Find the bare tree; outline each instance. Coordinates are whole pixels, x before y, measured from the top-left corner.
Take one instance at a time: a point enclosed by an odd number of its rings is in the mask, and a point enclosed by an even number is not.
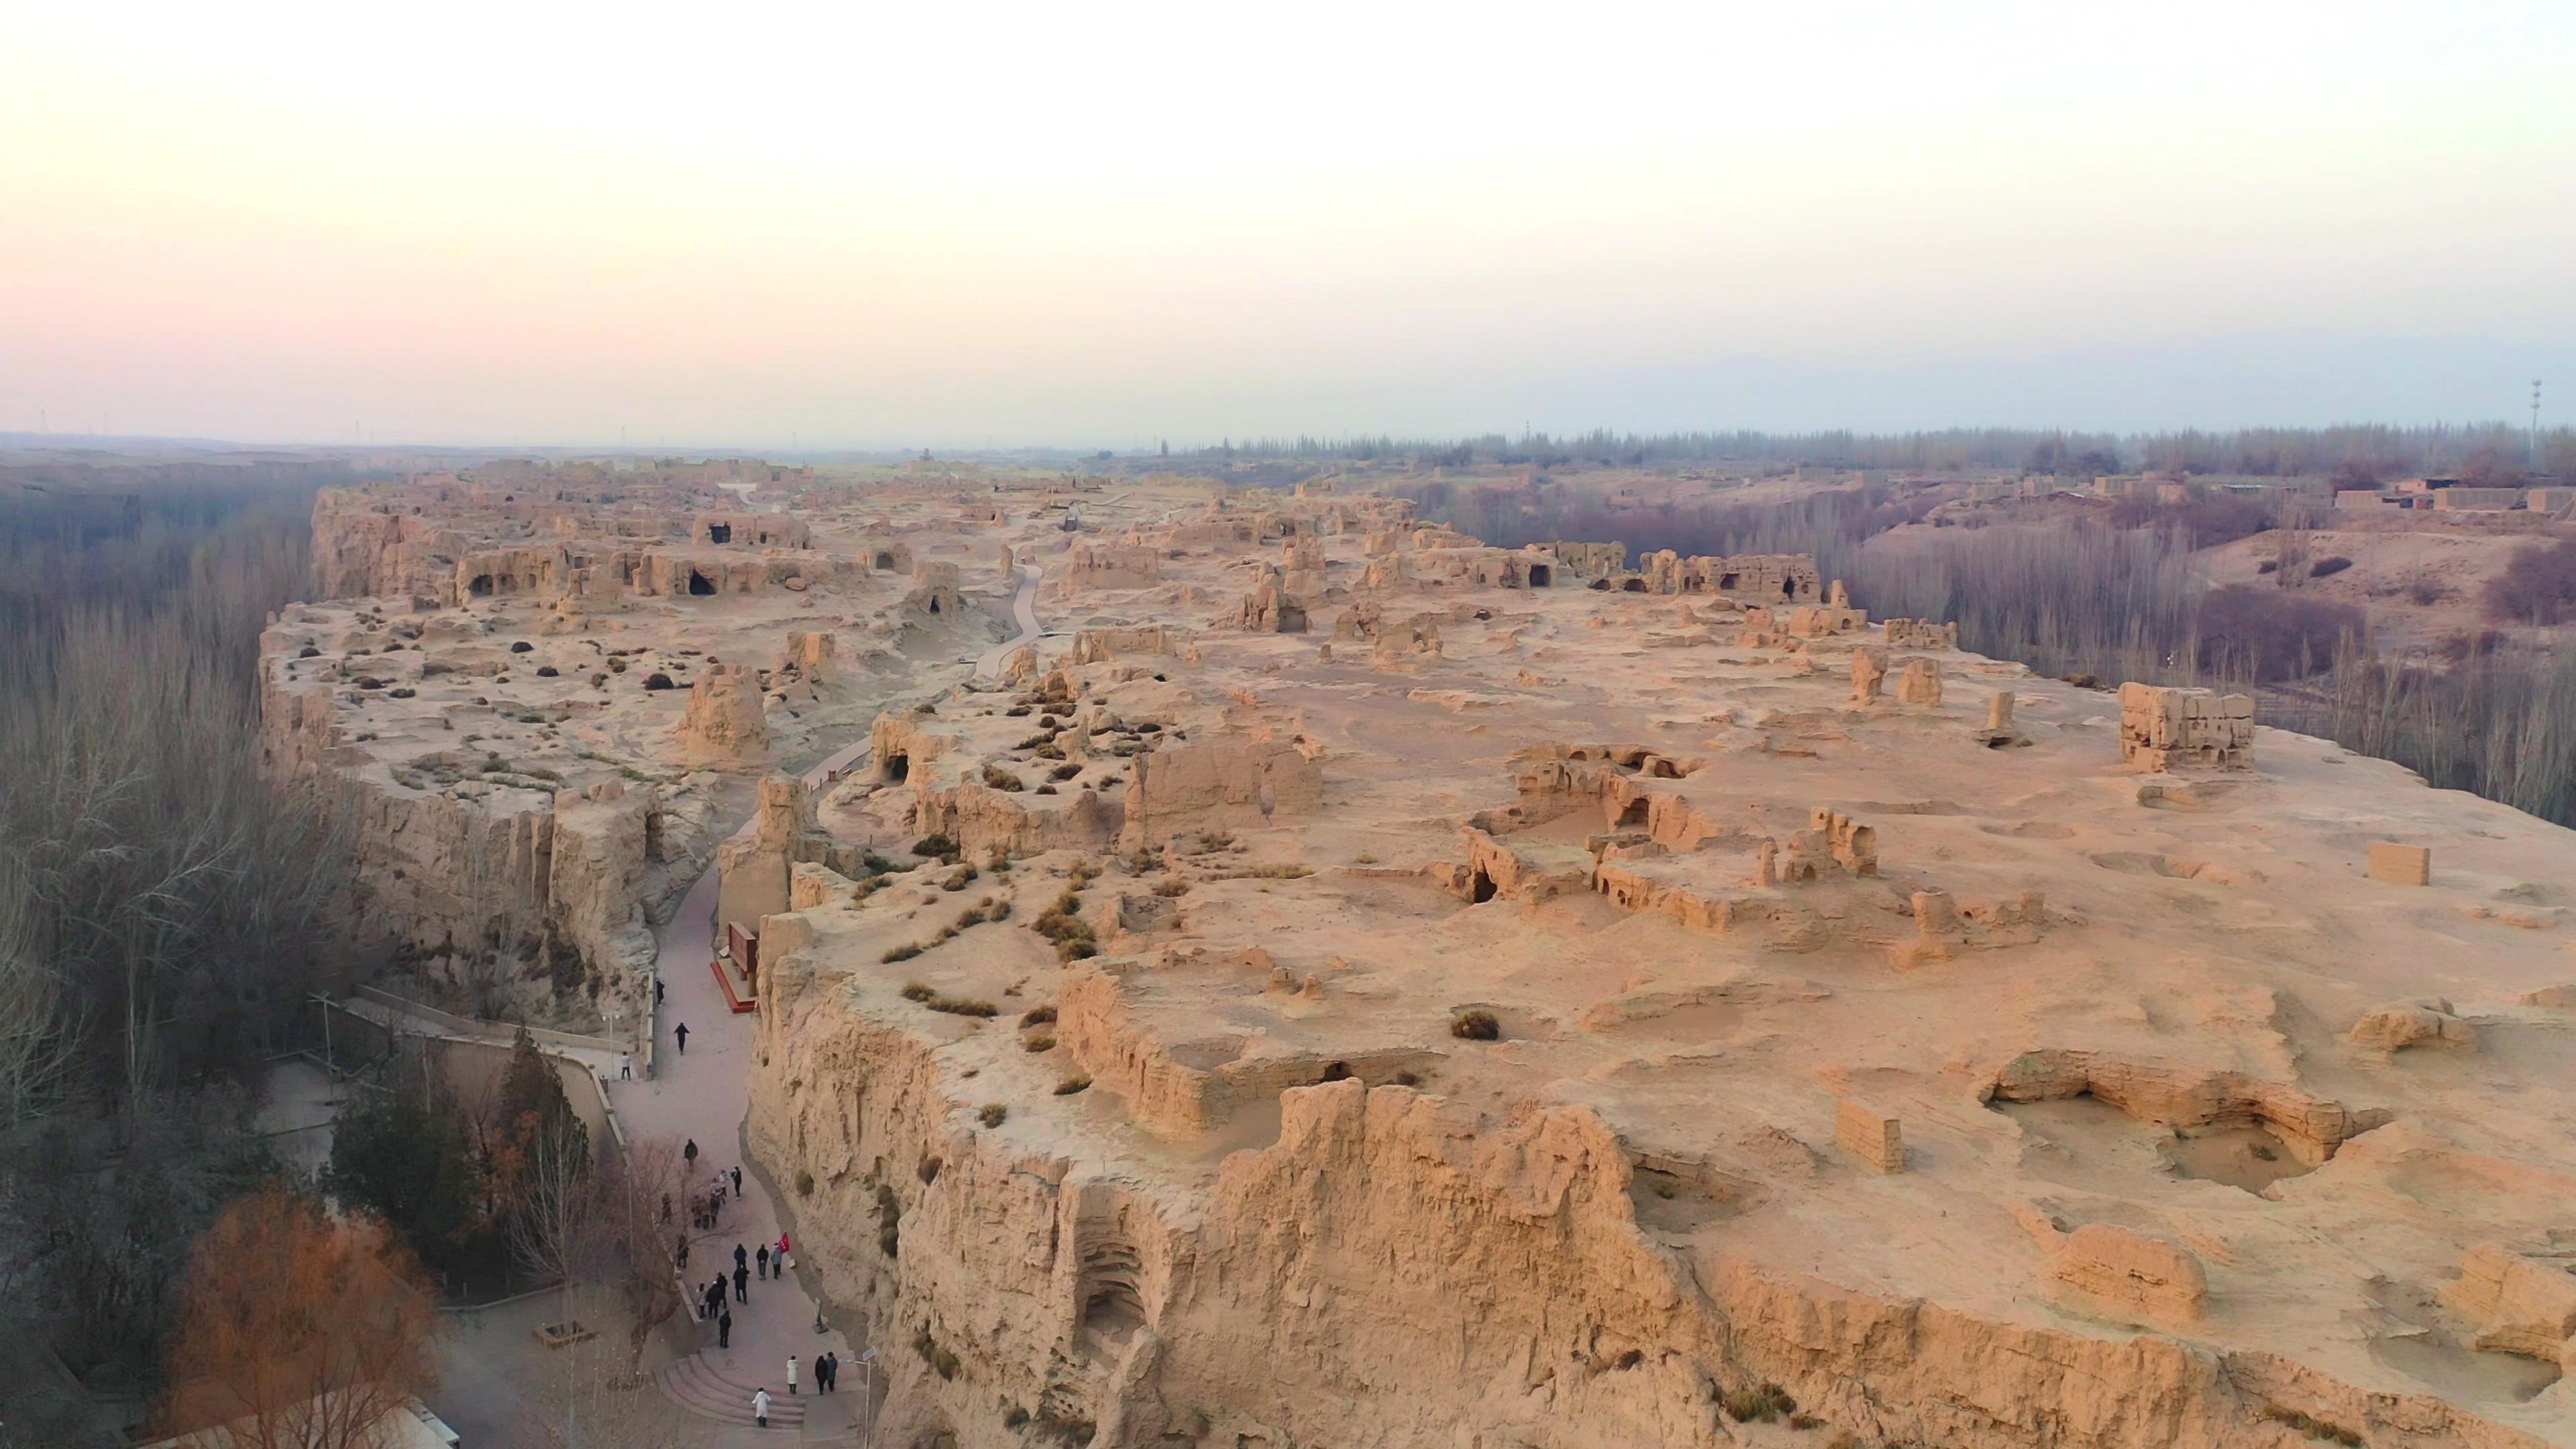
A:
[[[599,1265],[603,1244],[592,1217],[593,1195],[585,1149],[564,1120],[542,1126],[526,1138],[524,1149],[514,1145],[501,1150],[525,1152],[526,1159],[510,1177],[510,1201],[505,1205],[509,1250],[520,1267],[534,1277],[555,1281],[563,1289],[569,1318],[570,1289]]]
[[[58,1094],[73,1071],[76,1033],[68,1017],[61,977],[37,944],[36,908],[26,883],[0,856],[0,1134],[16,1128],[44,1109]]]
[[[598,1222],[613,1245],[613,1283],[629,1316],[628,1376],[635,1377],[644,1347],[654,1329],[680,1312],[682,1302],[663,1208],[684,1197],[682,1151],[669,1136],[631,1142],[602,1175]]]

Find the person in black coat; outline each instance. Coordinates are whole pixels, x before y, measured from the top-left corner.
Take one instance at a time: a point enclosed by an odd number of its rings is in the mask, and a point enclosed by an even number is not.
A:
[[[747,1304],[747,1285],[749,1278],[747,1270],[737,1265],[733,1275],[733,1281],[736,1300]]]

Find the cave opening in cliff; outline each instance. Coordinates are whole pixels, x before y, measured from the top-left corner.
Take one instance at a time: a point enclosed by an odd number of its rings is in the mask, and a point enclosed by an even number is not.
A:
[[[712,523],[708,527],[709,542],[713,544],[725,544],[731,542],[733,529],[730,524]]]
[[[928,612],[934,615],[941,613],[941,608],[937,598],[934,594],[928,601]]]
[[[688,589],[689,594],[695,596],[712,595],[717,591],[711,581],[701,572],[693,569],[689,574]]]
[[[1084,1306],[1082,1325],[1083,1332],[1111,1348],[1124,1345],[1145,1322],[1143,1306],[1135,1290],[1124,1285],[1114,1285],[1093,1293]]]
[[[1717,587],[1719,592],[1731,592],[1740,587],[1740,574],[1730,572],[1720,575]]]
[[[875,568],[881,571],[892,571],[895,566],[893,555],[886,551],[879,551],[875,557]]]
[[[895,783],[902,783],[907,779],[909,767],[908,754],[897,752],[888,754],[883,763],[883,772],[885,780]]]
[[[1529,584],[1533,589],[1552,587],[1552,570],[1548,565],[1531,565],[1529,572]]]
[[[492,576],[485,574],[474,576],[469,585],[469,591],[471,595],[479,597],[488,597],[494,592],[494,582]]]
[[[1644,827],[1648,822],[1650,801],[1647,797],[1639,796],[1628,802],[1618,819],[1617,824],[1619,828]]]
[[[1643,593],[1647,591],[1644,581],[1638,578],[1632,578],[1625,581],[1623,587],[1624,591],[1634,593]]]
[[[1493,900],[1498,890],[1491,876],[1480,867],[1473,874],[1471,882],[1471,903],[1482,903]]]
[[[1782,587],[1782,595],[1784,599],[1794,599],[1796,595],[1796,583],[1794,579],[1784,580]]]

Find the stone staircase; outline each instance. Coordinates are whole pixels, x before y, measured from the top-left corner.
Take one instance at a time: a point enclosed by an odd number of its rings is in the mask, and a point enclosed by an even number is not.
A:
[[[745,1428],[754,1427],[752,1395],[765,1382],[771,1393],[770,1431],[782,1433],[800,1433],[808,1410],[805,1398],[787,1395],[782,1377],[775,1381],[754,1381],[745,1367],[721,1365],[711,1350],[680,1359],[656,1371],[655,1378],[668,1398],[698,1417]]]

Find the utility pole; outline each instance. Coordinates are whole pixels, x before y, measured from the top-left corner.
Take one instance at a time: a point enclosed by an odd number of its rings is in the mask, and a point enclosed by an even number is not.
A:
[[[2531,418],[2527,447],[2529,466],[2536,469],[2539,462],[2537,450],[2537,423],[2541,400],[2542,380],[2535,378],[2532,383]]]

